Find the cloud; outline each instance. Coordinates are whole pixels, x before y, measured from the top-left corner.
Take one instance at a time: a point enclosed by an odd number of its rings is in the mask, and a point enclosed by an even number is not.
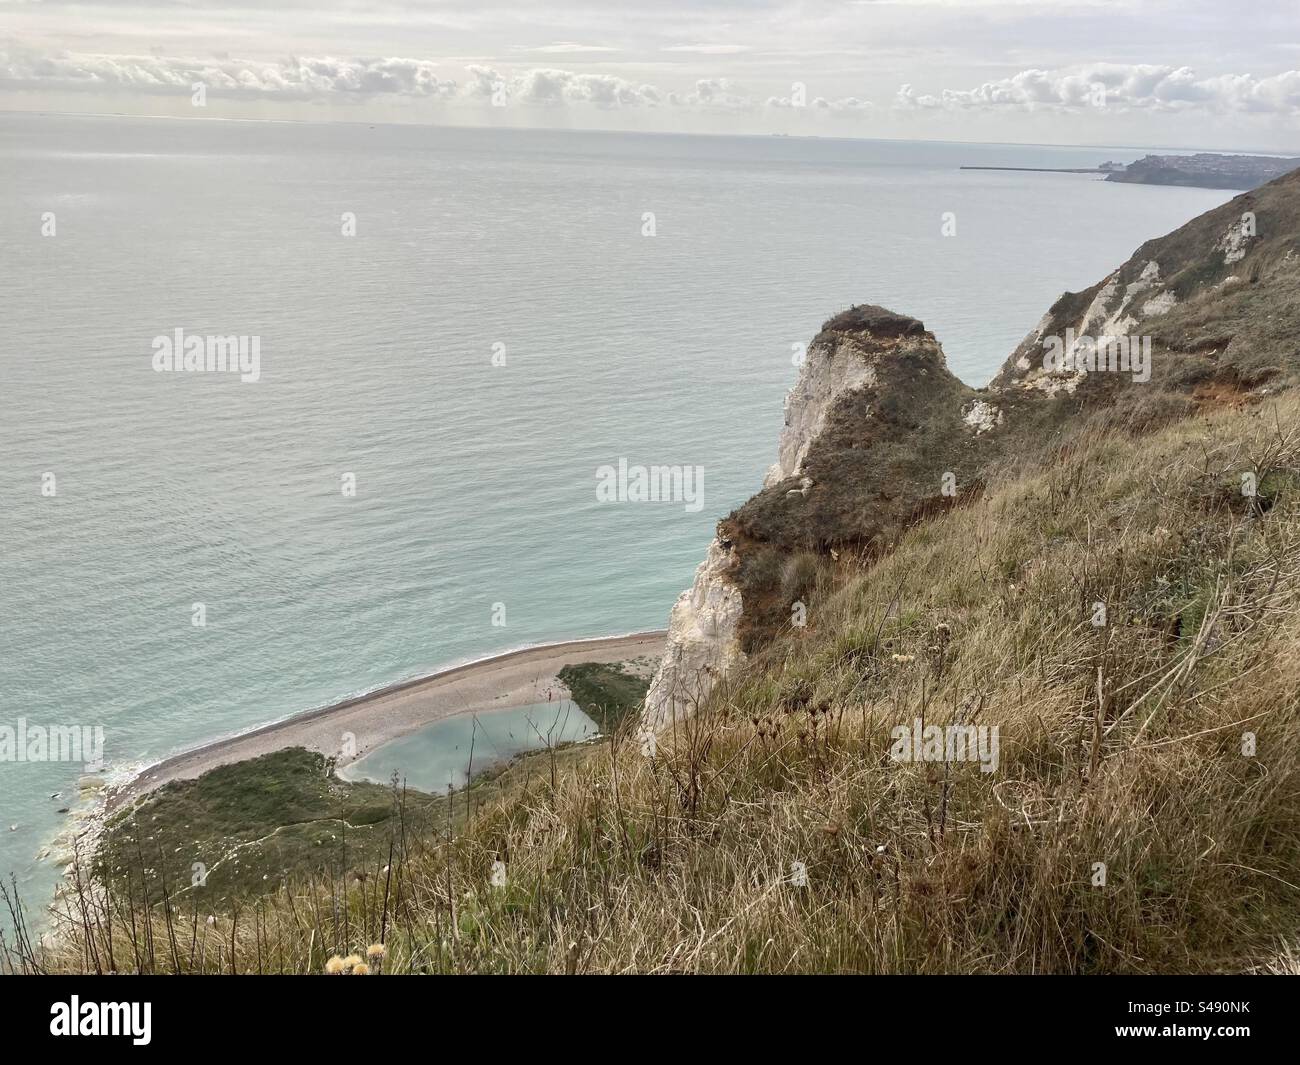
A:
[[[1274,113],[1290,115],[1300,114],[1300,71],[1293,70],[1262,78],[1247,74],[1229,74],[1199,79],[1192,68],[1142,64],[1097,64],[1068,71],[1024,70],[1017,74],[965,90],[944,89],[938,94],[920,94],[909,83],[901,86],[894,100],[897,107],[916,110],[1076,109],[1091,106],[1134,110]]]
[[[638,84],[613,75],[577,73],[558,69],[534,69],[511,75],[483,66],[469,66],[472,81],[467,83],[463,95],[470,99],[501,99],[505,101],[544,106],[559,106],[572,103],[583,103],[602,108],[629,107],[667,107],[718,112],[752,110],[760,105],[757,99],[735,88],[727,78],[699,79],[690,92],[663,91],[650,84]]]
[[[189,92],[194,83],[203,83],[213,92],[265,94],[304,99],[331,95],[354,96],[400,95],[418,97],[444,97],[454,95],[457,83],[437,77],[434,64],[422,60],[395,58],[341,60],[329,57],[292,58],[276,62],[259,62],[243,60],[64,53],[46,56],[24,51],[0,52],[0,88],[58,88],[80,90],[129,90],[146,93]]]
[[[875,109],[876,104],[851,96],[840,99],[831,100],[821,97],[814,99],[811,106],[818,109],[839,113],[850,113],[871,111]]]
[[[570,103],[587,103],[601,108],[658,106],[666,98],[655,86],[633,83],[614,75],[577,73],[560,69],[539,68],[512,75],[504,74],[490,67],[473,65],[467,68],[472,77],[462,95],[470,99],[491,99],[545,106],[560,106]]]
[[[819,111],[849,114],[873,111],[877,106],[873,103],[854,96],[832,99],[819,96],[807,102],[803,97],[792,96],[770,97],[765,101],[765,106],[772,109],[798,109],[806,106]]]
[[[432,61],[399,57],[363,58],[293,57],[272,61],[237,59],[223,53],[205,58],[60,52],[48,54],[0,43],[0,88],[135,92],[140,94],[191,93],[194,83],[204,83],[212,95],[276,97],[291,100],[355,100],[398,97],[432,99],[454,104],[512,103],[541,108],[584,106],[600,109],[673,109],[729,114],[798,110],[852,116],[877,110],[877,105],[858,95],[804,99],[800,85],[788,95],[755,95],[725,78],[700,78],[689,91],[668,90],[608,73],[580,73],[560,68],[540,67],[505,72],[485,65],[468,65],[463,81],[442,76]],[[1300,115],[1300,71],[1290,70],[1262,78],[1247,73],[1200,77],[1188,66],[1101,63],[1067,69],[1051,70],[1032,68],[970,88],[923,92],[906,83],[894,95],[893,108],[906,111],[963,112],[1076,111],[1097,107],[1137,112]],[[545,49],[590,51],[600,47],[558,42]],[[677,50],[731,47],[678,44]]]
[[[92,91],[127,90],[145,93],[190,93],[195,83],[203,83],[212,94],[272,95],[291,99],[364,98],[399,96],[473,102],[514,102],[545,107],[584,104],[599,108],[659,107],[672,97],[652,85],[635,83],[615,75],[582,73],[552,68],[536,68],[510,74],[480,64],[466,67],[469,77],[463,84],[439,77],[432,62],[404,58],[340,59],[329,57],[296,57],[276,62],[148,56],[119,56],[67,53],[44,56],[31,51],[0,51],[0,89],[51,88]],[[686,106],[722,106],[727,102],[722,82],[671,102]]]
[[[697,80],[694,90],[685,94],[669,93],[669,101],[678,106],[719,111],[731,111],[750,110],[756,106],[756,101],[751,97],[736,90],[730,81],[724,78],[710,78]]]

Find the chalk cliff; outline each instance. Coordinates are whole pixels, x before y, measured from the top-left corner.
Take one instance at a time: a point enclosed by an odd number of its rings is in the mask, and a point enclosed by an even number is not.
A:
[[[1061,295],[984,389],[973,389],[950,374],[939,343],[919,320],[875,306],[856,306],[828,320],[813,340],[788,398],[776,456],[759,493],[721,522],[705,561],[671,613],[668,647],[648,694],[644,722],[653,729],[692,709],[714,684],[791,624],[790,584],[778,576],[800,554],[833,560],[884,553],[905,528],[980,492],[991,465],[1042,452],[1095,423],[1146,431],[1216,404],[1251,402],[1300,377],[1300,170],[1243,195],[1140,247],[1129,260],[1088,290]]]

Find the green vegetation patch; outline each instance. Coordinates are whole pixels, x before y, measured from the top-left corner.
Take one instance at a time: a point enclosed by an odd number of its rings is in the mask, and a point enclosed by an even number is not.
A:
[[[609,734],[615,731],[628,715],[638,713],[643,706],[649,683],[646,679],[626,671],[622,664],[591,663],[564,666],[557,676],[568,688],[574,700],[583,711],[596,722],[603,734]]]
[[[196,779],[169,782],[111,820],[95,859],[95,875],[117,892],[161,901],[164,894],[175,900],[201,897],[214,908],[227,899],[265,892],[283,882],[385,864],[392,847],[400,851],[404,832],[426,831],[441,802],[421,793],[364,782],[343,782],[334,776],[332,760],[301,748],[293,748],[213,769]]]

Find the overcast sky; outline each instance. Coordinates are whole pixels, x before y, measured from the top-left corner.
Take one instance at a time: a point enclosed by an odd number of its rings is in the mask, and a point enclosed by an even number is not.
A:
[[[0,109],[229,117],[796,134],[1300,151],[1300,0],[642,0],[552,0],[259,0],[0,0]],[[204,84],[205,107],[192,103],[197,83]]]

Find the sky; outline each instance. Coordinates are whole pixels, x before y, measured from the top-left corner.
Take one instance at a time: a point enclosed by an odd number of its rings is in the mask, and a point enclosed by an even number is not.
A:
[[[1300,155],[1300,0],[641,0],[546,0],[211,0],[0,0],[0,109],[225,118],[833,136],[1272,151]]]

